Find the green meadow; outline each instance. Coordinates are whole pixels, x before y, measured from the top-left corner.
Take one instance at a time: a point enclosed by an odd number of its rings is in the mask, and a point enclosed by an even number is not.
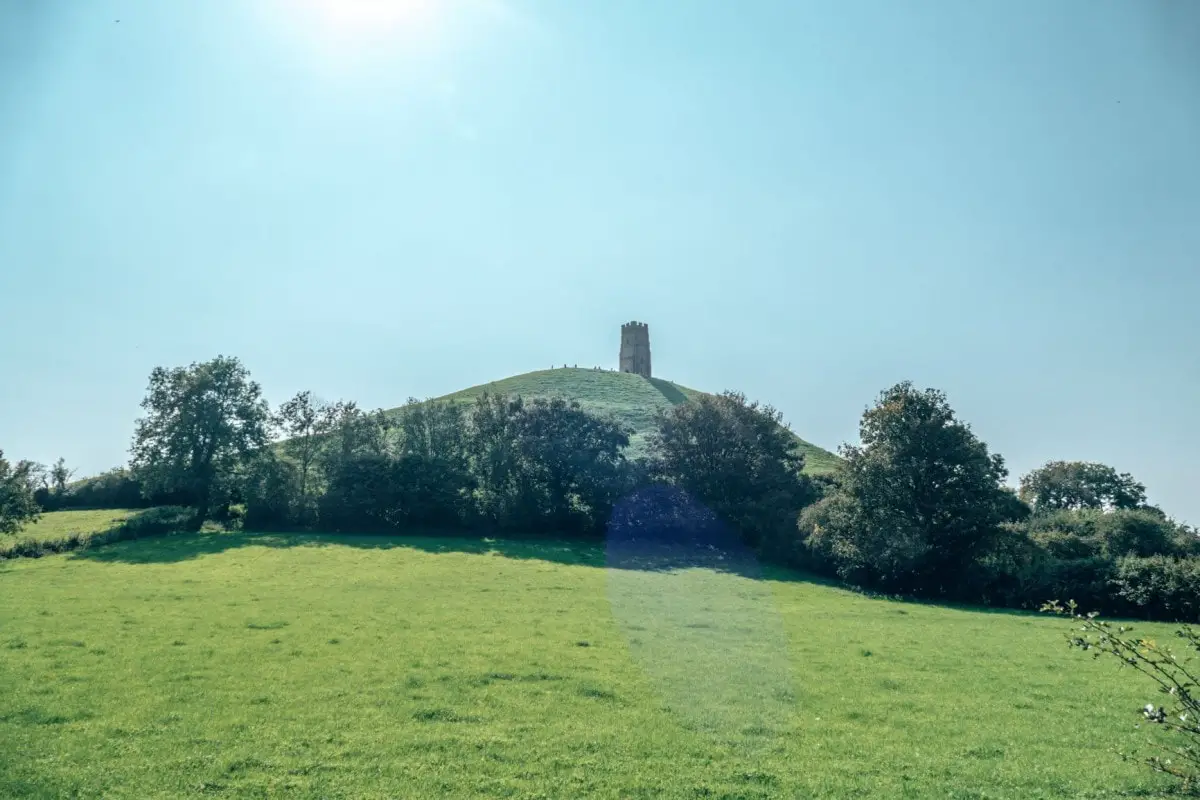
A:
[[[125,542],[60,555],[0,561],[0,797],[703,797],[1054,798],[1158,796],[1166,785],[1144,768],[1115,754],[1146,742],[1135,711],[1155,696],[1132,675],[1066,648],[1065,622],[1037,615],[953,608],[871,598],[782,571],[750,576],[704,568],[608,569],[603,545],[543,541],[207,533]],[[1170,626],[1144,624],[1145,635],[1166,637]]]
[[[65,538],[73,535],[86,536],[106,531],[116,527],[136,514],[135,510],[107,509],[97,510],[74,510],[43,513],[36,522],[26,525],[16,536],[0,537],[0,545],[23,539],[35,541],[45,541]]]

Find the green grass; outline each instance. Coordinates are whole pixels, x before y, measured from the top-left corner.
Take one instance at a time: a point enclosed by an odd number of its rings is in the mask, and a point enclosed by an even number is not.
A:
[[[20,531],[11,537],[0,537],[0,544],[13,538],[40,541],[59,539],[75,534],[90,534],[104,532],[116,527],[136,514],[138,510],[105,509],[101,510],[72,510],[43,513],[36,522],[28,524]]]
[[[1153,796],[1164,784],[1144,768],[1120,761],[1113,752],[1142,742],[1134,711],[1155,696],[1130,673],[1065,648],[1062,621],[1034,615],[984,612],[874,599],[779,572],[760,580],[702,569],[671,571],[606,569],[601,546],[464,539],[201,534],[128,542],[68,554],[0,563],[0,797],[229,797],[829,797],[1056,798]],[[1138,628],[1166,640],[1168,627],[1148,624]]]
[[[610,416],[635,431],[631,437],[631,454],[636,455],[644,452],[646,436],[653,430],[655,413],[704,393],[658,378],[647,379],[633,374],[578,368],[559,368],[532,372],[465,389],[438,399],[470,402],[483,393],[518,395],[526,397],[545,397],[560,396],[577,400],[586,410]],[[816,474],[830,472],[840,460],[836,455],[797,437],[798,447],[806,456],[806,471]]]

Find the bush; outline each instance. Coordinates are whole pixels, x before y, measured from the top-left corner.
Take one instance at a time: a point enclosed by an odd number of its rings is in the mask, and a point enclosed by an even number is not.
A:
[[[320,498],[319,521],[322,529],[334,531],[393,532],[408,527],[434,527],[451,528],[461,526],[467,511],[470,476],[454,462],[413,453],[396,456],[366,454],[338,463],[329,475],[327,492]]]
[[[1028,522],[1027,527],[1033,539],[1043,544],[1057,557],[1064,558],[1100,555],[1115,558],[1126,555],[1148,556],[1159,555],[1186,555],[1196,549],[1196,537],[1190,530],[1169,519],[1155,508],[1142,508],[1130,510],[1103,511],[1099,510],[1058,511],[1033,516]]]
[[[1141,617],[1170,621],[1200,622],[1200,557],[1179,558],[1159,555],[1148,557],[1128,556],[1118,559],[1110,583],[1120,597]]]
[[[258,456],[248,465],[240,487],[241,498],[246,506],[242,522],[246,528],[258,530],[270,530],[291,527],[298,519],[302,498],[299,489],[299,472],[295,464],[277,457],[273,452],[268,450]]]
[[[185,492],[157,493],[147,496],[142,483],[125,468],[115,468],[91,477],[82,479],[69,485],[64,492],[56,493],[45,489],[38,491],[38,501],[45,510],[90,509],[124,509],[171,505],[188,505],[193,499]]]

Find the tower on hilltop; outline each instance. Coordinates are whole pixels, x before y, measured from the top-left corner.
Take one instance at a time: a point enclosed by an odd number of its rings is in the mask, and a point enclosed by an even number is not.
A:
[[[621,343],[619,359],[620,372],[637,374],[647,378],[651,378],[651,358],[649,340],[648,325],[642,322],[632,321],[621,326]]]

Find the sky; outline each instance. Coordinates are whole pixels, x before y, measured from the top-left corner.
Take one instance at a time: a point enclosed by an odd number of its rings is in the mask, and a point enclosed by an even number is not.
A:
[[[0,446],[8,458],[65,459],[85,475],[124,463],[150,370],[225,355],[239,356],[274,404],[301,390],[384,408],[559,363],[616,366],[621,322],[648,322],[656,375],[702,390],[738,389],[779,408],[798,435],[830,449],[857,440],[859,416],[883,389],[903,380],[945,391],[957,412],[1017,476],[1051,459],[1102,461],[1135,475],[1170,515],[1200,524],[1200,3],[1181,0],[932,1],[520,0],[0,0]]]

